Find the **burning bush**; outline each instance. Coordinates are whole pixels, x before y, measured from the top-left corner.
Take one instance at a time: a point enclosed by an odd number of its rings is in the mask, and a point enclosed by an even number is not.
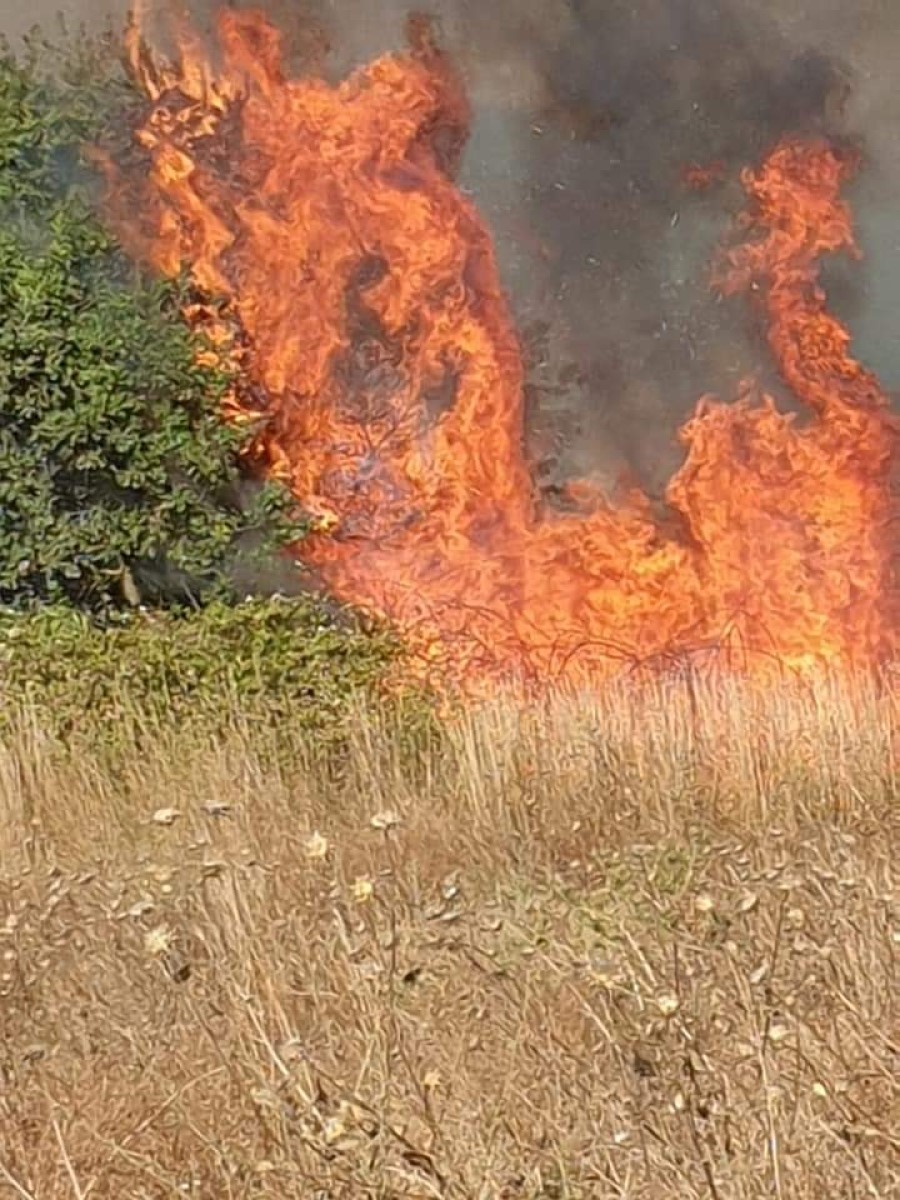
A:
[[[0,60],[0,603],[19,607],[32,602],[67,601],[96,611],[139,600],[193,603],[224,588],[224,568],[236,539],[244,529],[279,525],[274,519],[285,507],[272,486],[239,503],[237,456],[242,434],[218,420],[218,407],[229,381],[220,366],[198,357],[197,343],[179,317],[186,290],[177,282],[148,281],[129,264],[94,217],[90,206],[92,177],[83,167],[81,147],[100,135],[134,98],[112,55],[99,45],[78,45],[63,55],[42,49],[19,61],[7,52]]]

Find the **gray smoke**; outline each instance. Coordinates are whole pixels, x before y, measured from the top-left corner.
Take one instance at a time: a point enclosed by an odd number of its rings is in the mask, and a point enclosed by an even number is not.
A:
[[[708,289],[709,260],[742,196],[734,178],[741,165],[755,162],[781,134],[823,132],[860,141],[868,163],[854,196],[866,263],[828,268],[834,304],[855,330],[857,350],[890,386],[900,387],[900,342],[893,328],[900,285],[900,220],[895,215],[900,188],[900,95],[894,85],[894,50],[900,47],[900,5],[887,0],[645,0],[264,0],[260,5],[295,38],[317,22],[331,43],[330,68],[336,77],[378,53],[403,46],[403,24],[411,7],[435,15],[445,45],[466,76],[477,115],[461,178],[494,230],[504,280],[529,357],[530,443],[538,473],[546,487],[575,472],[607,479],[624,464],[657,493],[680,459],[674,433],[704,391],[731,397],[741,376],[758,371],[777,391],[753,317],[740,300],[719,305]],[[683,165],[722,161],[732,182],[701,195],[686,192],[679,177]],[[1,0],[2,29],[15,37],[33,20],[49,18],[59,0],[38,0],[27,8]],[[66,16],[95,24],[109,16],[122,19],[128,0],[79,0]],[[215,7],[213,0],[193,0],[200,20]]]
[[[548,485],[573,473],[596,475],[605,482],[624,464],[657,494],[681,458],[674,433],[701,394],[709,390],[729,399],[742,377],[756,371],[777,392],[752,315],[740,301],[721,306],[707,288],[710,258],[742,196],[734,180],[741,166],[757,161],[781,134],[825,133],[861,141],[868,163],[854,196],[866,263],[828,270],[836,307],[854,326],[858,349],[892,386],[900,386],[900,345],[892,327],[900,276],[900,224],[894,215],[900,188],[899,101],[892,83],[893,52],[900,44],[900,7],[889,0],[865,0],[851,8],[840,0],[528,0],[428,0],[419,6],[439,18],[444,40],[467,77],[477,117],[461,177],[494,229],[503,275],[530,358],[531,444],[541,474]],[[319,15],[330,32],[337,72],[400,42],[406,2],[322,2]],[[679,177],[684,164],[718,161],[727,166],[732,184],[702,196],[686,193]]]

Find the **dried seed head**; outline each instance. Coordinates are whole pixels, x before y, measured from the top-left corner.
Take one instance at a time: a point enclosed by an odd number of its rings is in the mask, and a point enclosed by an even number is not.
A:
[[[174,940],[174,933],[166,926],[162,925],[148,931],[144,939],[145,950],[152,956],[157,957],[166,953],[172,945]]]
[[[313,860],[322,860],[327,856],[329,849],[329,844],[326,838],[320,832],[316,831],[306,840],[304,847],[304,851],[307,858]]]
[[[202,811],[208,816],[212,818],[221,818],[229,816],[233,813],[233,805],[223,802],[210,802],[202,806]]]
[[[327,1145],[332,1145],[343,1137],[347,1131],[347,1127],[343,1118],[343,1114],[327,1118],[324,1124],[324,1139]]]
[[[759,898],[757,894],[747,890],[741,896],[738,902],[738,911],[743,914],[747,914],[755,910],[759,903]]]
[[[665,1017],[671,1017],[677,1012],[680,1006],[678,997],[673,993],[664,993],[656,998],[656,1005],[661,1014]]]
[[[385,810],[374,814],[370,819],[370,824],[373,829],[384,831],[388,831],[400,825],[401,819],[397,813],[391,810]]]
[[[155,811],[152,816],[153,823],[164,826],[171,826],[182,815],[177,809],[170,807],[163,807]]]
[[[352,892],[353,898],[356,903],[365,903],[371,900],[374,894],[374,886],[371,880],[365,877],[358,877],[354,882],[352,886]]]
[[[286,1063],[290,1063],[303,1060],[305,1053],[304,1047],[302,1041],[296,1037],[290,1037],[278,1046],[278,1053],[280,1058]]]

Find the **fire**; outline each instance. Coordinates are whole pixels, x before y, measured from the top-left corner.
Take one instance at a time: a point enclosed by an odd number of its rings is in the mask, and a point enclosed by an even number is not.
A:
[[[167,274],[186,268],[215,307],[195,306],[187,316],[240,358],[246,385],[228,406],[228,419],[259,422],[251,455],[258,470],[284,479],[320,529],[295,549],[338,597],[390,618],[407,639],[422,670],[476,693],[506,680],[592,685],[619,669],[708,652],[757,675],[822,666],[869,667],[897,654],[898,606],[891,582],[892,469],[899,431],[878,381],[850,356],[848,331],[826,310],[817,263],[826,252],[857,252],[842,189],[858,164],[822,140],[785,142],[742,180],[749,200],[740,243],[721,254],[713,284],[725,294],[747,292],[762,311],[777,368],[810,416],[798,421],[748,383],[735,404],[703,398],[680,434],[687,457],[666,491],[670,516],[662,522],[639,490],[612,499],[575,481],[576,512],[550,512],[537,498],[523,450],[523,365],[488,229],[453,181],[470,120],[460,80],[423,27],[414,27],[410,52],[380,58],[334,87],[318,77],[286,77],[277,31],[259,13],[224,10],[218,15],[216,66],[194,34],[180,30],[180,62],[160,65],[147,51],[138,27],[129,39],[131,61],[151,103],[136,137],[149,156],[150,172],[138,181],[112,169],[109,217],[128,248]]]

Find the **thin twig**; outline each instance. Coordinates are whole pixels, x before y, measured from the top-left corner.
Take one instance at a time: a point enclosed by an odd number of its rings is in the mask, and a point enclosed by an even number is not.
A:
[[[58,1121],[54,1118],[52,1125],[62,1156],[64,1164],[75,1194],[77,1200],[85,1200],[85,1194],[79,1183],[65,1145],[61,1130],[59,1126]]]
[[[14,1190],[22,1200],[36,1200],[35,1196],[25,1188],[22,1185],[11,1173],[1,1160],[0,1163],[0,1174],[3,1178]]]

